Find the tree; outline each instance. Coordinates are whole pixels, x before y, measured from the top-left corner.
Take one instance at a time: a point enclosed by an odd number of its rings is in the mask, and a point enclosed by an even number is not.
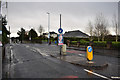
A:
[[[25,34],[25,29],[23,28],[20,29],[22,30],[17,32],[17,33],[19,36],[21,43],[23,42]]]
[[[118,40],[118,23],[116,15],[114,13],[113,17],[112,22],[114,29],[115,27],[116,39],[116,43]]]
[[[40,35],[44,32],[44,28],[40,25],[38,30],[40,34]]]
[[[90,37],[90,41],[94,40],[93,39],[93,26],[90,20],[89,19],[88,26]]]
[[[109,30],[107,29],[108,23],[106,19],[103,15],[102,13],[98,15],[97,15],[95,19],[95,23],[94,36],[95,34],[98,38],[98,41],[100,41],[100,36],[102,39],[103,42],[104,40],[105,36],[109,34]]]
[[[37,32],[33,29],[32,28],[29,32],[29,34],[28,34],[31,39],[32,41],[34,37],[35,38],[38,37]]]
[[[6,16],[5,16],[3,17],[2,18],[2,41],[3,45],[8,43],[9,41],[8,37],[6,36],[10,34],[10,33],[7,29],[6,27],[7,23]]]

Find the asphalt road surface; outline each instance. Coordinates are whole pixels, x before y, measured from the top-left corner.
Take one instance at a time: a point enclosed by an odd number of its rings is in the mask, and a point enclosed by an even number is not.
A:
[[[105,70],[99,71],[93,70],[92,69],[93,73],[89,72],[90,70],[74,65],[64,61],[62,61],[58,59],[54,58],[48,55],[51,53],[57,53],[55,52],[56,50],[55,45],[50,45],[54,47],[53,48],[43,44],[42,45],[38,44],[12,44],[12,46],[10,47],[11,57],[10,65],[8,70],[6,69],[5,68],[3,72],[8,73],[10,74],[7,74],[8,78],[65,78],[70,77],[87,78],[103,78],[110,79],[111,77],[111,73],[108,73],[109,70],[103,71]],[[113,60],[115,65],[115,66],[119,67],[118,66],[117,62]],[[114,75],[113,73],[113,76],[118,76],[116,71]],[[9,54],[10,54],[10,53],[6,53],[6,55]],[[6,46],[9,47],[9,46],[10,45]],[[115,70],[117,70],[116,68]]]

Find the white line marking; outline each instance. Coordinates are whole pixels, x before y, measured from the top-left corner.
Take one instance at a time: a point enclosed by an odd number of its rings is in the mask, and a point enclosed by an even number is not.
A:
[[[86,55],[80,54],[77,55],[84,56]]]
[[[120,79],[120,77],[112,76],[111,77],[111,78],[118,79]]]
[[[31,47],[33,49],[29,49],[35,52],[37,51],[38,52],[43,56],[50,56],[46,54],[41,52],[39,48]],[[28,48],[31,46],[25,45],[27,49]]]
[[[85,71],[95,75],[100,77],[103,78],[110,80],[113,80],[111,79],[99,74],[86,69],[84,69]]]
[[[13,54],[14,56],[13,51],[14,50],[11,50],[11,54],[10,55],[11,59],[13,59]]]
[[[36,49],[41,55],[46,56],[50,56],[46,54],[41,52],[40,49],[36,48],[33,49]]]

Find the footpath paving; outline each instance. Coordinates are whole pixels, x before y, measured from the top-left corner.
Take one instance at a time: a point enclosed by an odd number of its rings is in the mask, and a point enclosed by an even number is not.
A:
[[[10,51],[11,49],[9,44],[5,45],[5,57],[3,58],[2,65],[2,78],[9,78],[10,74],[9,75],[10,71],[11,59],[10,57],[12,55],[10,54],[11,52]]]
[[[72,64],[80,66],[85,68],[94,69],[102,69],[107,67],[108,65],[106,62],[101,60],[101,61],[98,59],[97,58],[93,61],[92,62],[94,63],[89,63],[86,57],[86,53],[87,55],[85,48],[79,48],[78,52],[77,50],[73,50],[73,47],[67,47],[67,49],[66,54],[61,53],[63,54],[61,56],[59,51],[56,51],[56,53],[50,53],[49,55],[55,58],[68,62]],[[59,49],[59,46],[53,46],[57,48],[58,47]],[[51,47],[53,47],[52,45]]]

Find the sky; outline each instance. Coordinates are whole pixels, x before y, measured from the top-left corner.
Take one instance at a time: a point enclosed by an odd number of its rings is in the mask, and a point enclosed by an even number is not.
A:
[[[41,24],[44,28],[46,33],[47,31],[48,33],[48,16],[47,12],[51,13],[50,14],[50,31],[54,31],[58,33],[58,30],[60,26],[60,14],[62,15],[61,18],[61,23],[63,30],[63,32],[75,30],[79,30],[88,34],[88,21],[91,20],[94,24],[95,16],[101,13],[103,14],[109,23],[108,29],[110,30],[110,33],[114,35],[115,34],[114,27],[112,27],[112,20],[113,14],[119,15],[118,14],[118,3],[116,2],[32,2],[26,1],[28,2],[8,2],[8,9],[6,9],[3,7],[2,13],[5,14],[7,14],[8,24],[7,29],[9,25],[11,27],[10,32],[11,30],[11,37],[15,37],[19,35],[17,35],[18,29],[19,31],[22,26],[25,30],[30,30],[30,28],[32,28],[36,30],[38,33],[38,29]]]

